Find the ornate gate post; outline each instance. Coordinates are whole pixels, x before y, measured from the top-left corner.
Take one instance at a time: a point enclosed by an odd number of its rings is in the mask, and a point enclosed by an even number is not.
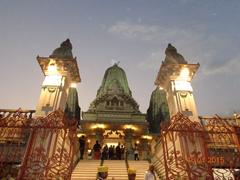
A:
[[[177,52],[177,49],[170,44],[169,44],[165,51],[166,56],[160,68],[155,84],[165,90],[167,94],[167,98],[170,115],[170,126],[173,125],[174,126],[176,119],[185,119],[190,120],[192,124],[196,123],[199,124],[199,120],[196,106],[193,94],[193,90],[191,84],[191,82],[200,65],[198,64],[190,64],[186,61],[182,55]],[[206,152],[203,146],[202,140],[203,139],[196,134],[192,133],[191,136],[186,136],[186,134],[175,131],[170,133],[170,134],[161,140],[164,146],[168,146],[169,142],[174,142],[174,148],[178,155],[184,158],[189,157],[191,153],[195,152],[197,154],[201,157],[205,157]],[[160,156],[166,156],[170,153],[168,148],[166,152],[164,152],[164,147],[157,150],[163,154]],[[187,169],[194,167],[185,167],[186,172],[184,176],[188,176],[188,178],[192,178],[187,173]],[[180,113],[184,115],[183,117],[177,114]],[[166,173],[169,169],[165,169]],[[183,123],[182,126],[186,126]]]
[[[23,179],[25,177],[36,179],[42,178],[47,179],[52,177],[57,172],[58,177],[67,178],[66,173],[71,171],[71,164],[72,159],[68,159],[70,164],[65,170],[67,172],[61,172],[62,157],[67,153],[72,154],[74,149],[75,144],[72,141],[71,136],[75,136],[76,132],[76,128],[72,128],[70,124],[76,127],[76,119],[72,120],[67,120],[67,117],[63,113],[67,108],[67,102],[70,87],[73,87],[80,82],[80,77],[76,58],[73,58],[72,51],[72,45],[69,39],[65,40],[59,48],[55,49],[49,57],[37,57],[38,62],[45,76],[41,90],[40,98],[37,105],[35,117],[37,117],[33,123],[32,121],[33,130],[30,137],[23,165],[19,174],[19,179]],[[55,113],[51,114],[51,112],[60,110],[61,113]],[[51,164],[53,161],[55,165]]]

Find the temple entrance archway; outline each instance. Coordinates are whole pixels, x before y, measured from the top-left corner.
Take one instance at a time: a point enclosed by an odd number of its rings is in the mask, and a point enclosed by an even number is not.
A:
[[[119,142],[121,146],[122,145],[124,145],[125,144],[124,137],[125,136],[123,131],[121,130],[105,130],[104,134],[103,135],[104,139],[103,140],[103,145],[104,147],[107,143],[108,147],[110,147],[112,145],[116,147],[118,144]]]

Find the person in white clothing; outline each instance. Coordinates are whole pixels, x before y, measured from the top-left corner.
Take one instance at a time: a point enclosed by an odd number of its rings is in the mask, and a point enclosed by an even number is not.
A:
[[[154,170],[154,166],[153,165],[149,165],[149,169],[145,172],[144,180],[157,180],[156,175]]]

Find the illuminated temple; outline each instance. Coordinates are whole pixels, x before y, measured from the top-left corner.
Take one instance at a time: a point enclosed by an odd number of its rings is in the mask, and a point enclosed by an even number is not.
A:
[[[124,144],[130,150],[129,155],[133,155],[133,147],[134,143],[143,144],[147,142],[140,143],[140,140],[144,138],[148,133],[148,125],[145,119],[145,115],[139,111],[139,106],[132,96],[132,93],[129,87],[126,75],[123,69],[118,66],[118,64],[114,64],[113,66],[107,69],[104,75],[100,88],[98,89],[96,97],[90,105],[88,112],[83,112],[81,124],[83,131],[87,136],[92,143],[89,147],[92,147],[97,139],[101,144],[113,145],[117,146],[118,143]]]
[[[144,174],[150,163],[154,165],[158,179],[174,180],[179,179],[187,180],[240,179],[240,117],[237,113],[233,117],[207,116],[199,116],[191,83],[201,65],[190,63],[179,53],[175,47],[169,44],[164,52],[166,56],[161,65],[155,81],[156,87],[149,98],[149,107],[147,112],[140,112],[139,107],[132,94],[126,73],[117,62],[105,71],[100,87],[96,92],[96,97],[91,102],[87,111],[81,112],[78,100],[77,85],[81,80],[77,60],[72,53],[72,44],[68,38],[47,57],[37,56],[37,60],[45,77],[41,87],[39,100],[36,104],[36,110],[19,110],[0,109],[0,179],[83,179],[87,180],[96,179],[97,167],[101,165],[109,166],[109,176],[122,180],[128,180],[127,168],[135,168],[137,172],[136,180],[143,179]],[[101,158],[93,161],[92,148],[97,140],[101,146],[115,146],[119,143],[124,146],[124,158],[112,160]],[[80,161],[79,144],[79,139],[85,135],[84,158]],[[134,154],[136,147],[139,152],[139,161],[134,161]]]

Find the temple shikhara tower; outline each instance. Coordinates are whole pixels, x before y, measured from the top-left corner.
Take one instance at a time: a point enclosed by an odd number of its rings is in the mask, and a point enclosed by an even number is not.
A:
[[[129,159],[133,159],[133,149],[135,143],[145,146],[144,135],[148,132],[147,123],[145,119],[145,115],[139,111],[139,106],[132,96],[132,93],[129,87],[127,79],[125,72],[118,64],[114,64],[113,66],[107,69],[104,75],[100,88],[98,89],[96,97],[90,105],[88,112],[83,112],[83,119],[81,123],[83,130],[91,142],[89,145],[93,146],[96,140],[97,140],[103,145],[107,144],[108,146],[113,145],[116,147],[119,143],[124,144],[128,150]],[[147,149],[144,149],[145,151],[143,159],[147,159],[146,154]]]
[[[0,179],[35,179],[62,179],[94,180],[100,173],[108,171],[109,178],[114,177],[118,180],[127,180],[129,173],[136,173],[136,180],[144,179],[144,174],[150,163],[155,167],[156,179],[171,180],[225,180],[240,180],[240,116],[236,114],[232,117],[208,116],[199,116],[194,97],[194,91],[191,83],[196,75],[200,65],[184,58],[173,45],[169,44],[165,51],[166,58],[162,61],[155,83],[156,87],[149,98],[149,107],[146,113],[140,112],[139,105],[134,98],[128,82],[126,73],[122,67],[117,63],[106,69],[98,91],[96,88],[96,96],[89,105],[87,111],[81,112],[78,101],[77,84],[81,82],[77,59],[72,53],[72,44],[68,38],[59,45],[50,55],[45,57],[37,56],[37,60],[44,75],[44,80],[41,87],[39,100],[36,104],[36,110],[13,109],[0,109]]]

